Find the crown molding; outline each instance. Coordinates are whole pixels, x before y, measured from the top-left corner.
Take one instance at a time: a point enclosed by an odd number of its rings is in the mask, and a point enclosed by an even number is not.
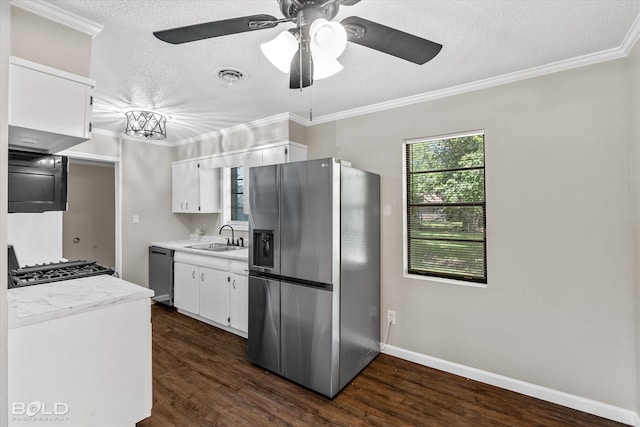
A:
[[[172,144],[175,146],[184,145],[192,143],[199,142],[209,139],[232,134],[263,126],[288,120],[291,120],[292,114],[288,113],[284,113],[273,116],[234,126],[218,130],[205,134],[180,140]]]
[[[76,30],[84,33],[92,37],[98,34],[105,27],[95,22],[87,19],[80,16],[64,10],[57,6],[42,0],[12,0],[11,4],[14,6]]]
[[[311,126],[387,110],[453,96],[537,77],[626,57],[628,53],[621,47],[599,52],[524,70],[506,74],[473,82],[393,100],[379,103],[318,117],[311,121],[306,121],[306,126]],[[640,33],[640,30],[634,30],[633,34]],[[634,46],[631,44],[630,50]]]
[[[625,52],[625,56],[629,54],[640,38],[640,13],[636,18],[630,29],[627,34],[622,44],[621,45],[621,49]]]
[[[401,107],[434,100],[488,88],[545,75],[627,57],[631,51],[640,39],[640,15],[638,15],[619,47],[591,54],[581,56],[545,65],[473,82],[452,87],[379,103],[318,117],[311,121],[300,118],[305,126],[311,126],[339,120]]]
[[[358,116],[445,98],[550,74],[623,58],[628,55],[640,39],[640,14],[636,19],[619,47],[603,51],[524,70],[443,89],[392,100],[318,117],[310,120],[293,113],[285,113],[201,135],[181,140],[171,143],[159,141],[146,141],[149,143],[167,146],[175,146],[184,145],[238,132],[286,120],[308,127]],[[94,133],[116,137],[120,137],[127,140],[141,141],[122,134],[102,130],[94,129]],[[18,3],[45,3],[40,0],[13,0]]]
[[[129,141],[149,144],[163,146],[168,147],[172,147],[176,145],[175,143],[169,142],[165,140],[148,140],[139,138],[131,137],[127,135],[123,132],[121,133],[99,128],[94,127],[92,130],[92,135],[98,135],[110,137]]]
[[[218,130],[208,133],[172,142],[164,140],[143,140],[139,138],[131,137],[125,134],[98,128],[94,128],[91,133],[111,137],[129,141],[142,142],[169,147],[174,147],[204,141],[209,139],[232,134],[267,125],[281,122],[289,120],[305,125],[304,120],[293,114],[288,113],[281,114],[226,128]]]
[[[304,126],[308,126],[309,125],[309,121],[306,119],[298,115],[293,113],[289,113],[289,120],[293,122]]]

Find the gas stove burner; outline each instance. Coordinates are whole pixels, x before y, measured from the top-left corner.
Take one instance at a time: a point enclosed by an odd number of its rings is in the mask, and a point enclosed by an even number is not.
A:
[[[111,276],[116,272],[112,269],[98,264],[94,261],[80,260],[76,261],[29,266],[9,271],[9,288],[14,288],[80,278],[106,274]]]

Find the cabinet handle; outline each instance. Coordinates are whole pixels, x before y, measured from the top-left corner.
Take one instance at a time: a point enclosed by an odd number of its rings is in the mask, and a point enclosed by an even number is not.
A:
[[[192,271],[192,278],[195,279],[195,271],[196,270]]]
[[[201,281],[204,282],[204,273],[201,273]]]
[[[184,202],[181,202],[180,207],[181,210],[185,209],[184,208]]]
[[[189,202],[187,202],[186,204],[186,208],[188,211],[189,207]]]
[[[235,290],[236,288],[236,281],[234,278],[232,285]]]

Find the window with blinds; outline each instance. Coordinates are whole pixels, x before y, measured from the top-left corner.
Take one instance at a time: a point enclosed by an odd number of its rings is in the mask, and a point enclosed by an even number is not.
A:
[[[244,181],[243,177],[244,167],[233,167],[231,170],[231,209],[230,207],[231,214],[230,216],[232,221],[248,221],[248,215],[244,211]]]
[[[473,134],[446,138],[407,142],[406,149],[407,268],[410,274],[433,276],[483,283],[487,283],[485,218],[486,220],[484,157],[484,134]]]

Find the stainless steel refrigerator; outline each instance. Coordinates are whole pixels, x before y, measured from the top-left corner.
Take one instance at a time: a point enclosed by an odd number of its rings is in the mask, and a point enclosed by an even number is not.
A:
[[[249,303],[248,358],[253,363],[327,396],[333,397],[378,355],[380,347],[380,175],[356,169],[330,158],[250,168],[249,174],[249,238]]]

